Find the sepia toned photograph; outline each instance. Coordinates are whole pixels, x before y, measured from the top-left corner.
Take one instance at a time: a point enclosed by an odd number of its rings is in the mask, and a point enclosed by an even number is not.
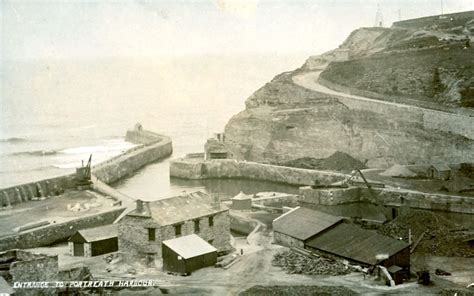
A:
[[[426,295],[463,296],[474,295],[474,0],[18,0],[0,0],[0,296],[13,295],[299,295]]]

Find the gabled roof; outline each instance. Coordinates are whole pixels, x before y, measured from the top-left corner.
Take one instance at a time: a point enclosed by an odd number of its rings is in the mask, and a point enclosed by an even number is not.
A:
[[[273,228],[275,232],[278,232],[304,241],[342,221],[342,218],[306,208],[298,207],[273,220]]]
[[[162,243],[179,255],[185,259],[191,258],[210,253],[217,252],[217,249],[201,238],[195,234],[184,236],[177,238],[164,241]]]
[[[68,241],[75,242],[91,242],[103,240],[116,237],[118,236],[118,224],[112,224],[110,225],[102,226],[88,229],[78,230],[75,234],[70,237]]]
[[[333,228],[311,239],[306,245],[310,247],[343,257],[351,260],[366,264],[372,265],[376,264],[376,255],[381,254],[388,254],[389,257],[410,246],[404,241],[394,239],[377,233],[373,231],[363,229],[359,227],[345,223],[341,223]]]
[[[144,217],[149,216],[162,226],[166,225],[170,225],[206,216],[208,216],[229,210],[228,208],[218,202],[214,202],[210,196],[202,192],[198,191],[181,196],[177,196],[148,203],[144,203],[144,212],[148,214],[144,215],[136,212],[136,209],[127,215]]]
[[[451,169],[447,164],[443,163],[434,163],[430,165],[438,171],[450,171]]]

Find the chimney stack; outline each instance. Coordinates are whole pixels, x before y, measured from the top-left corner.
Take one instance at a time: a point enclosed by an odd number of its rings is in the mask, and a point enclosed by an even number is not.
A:
[[[136,210],[138,213],[142,213],[143,211],[143,201],[139,199],[137,199],[136,202]]]

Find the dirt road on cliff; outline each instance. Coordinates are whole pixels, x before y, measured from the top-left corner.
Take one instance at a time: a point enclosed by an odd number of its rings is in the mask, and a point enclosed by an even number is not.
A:
[[[309,72],[293,76],[293,82],[298,85],[311,90],[331,95],[341,96],[342,97],[365,101],[374,103],[383,104],[399,107],[409,108],[422,110],[426,110],[426,108],[405,104],[386,101],[379,100],[345,93],[330,89],[325,86],[321,85],[318,81],[320,75],[322,71],[316,71],[312,72]],[[463,114],[457,114],[463,116],[467,116],[472,117],[474,114],[469,110],[463,110]],[[439,112],[440,114],[444,114],[448,112],[445,112],[432,109],[428,109],[433,112]]]

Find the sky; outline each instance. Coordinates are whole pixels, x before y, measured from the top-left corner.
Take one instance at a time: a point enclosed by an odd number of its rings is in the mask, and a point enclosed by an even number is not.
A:
[[[474,0],[330,0],[308,1],[273,0],[212,0],[162,1],[132,0],[110,1],[78,0],[18,0],[14,1],[0,0],[1,42],[0,46],[1,58],[7,60],[53,58],[121,57],[151,58],[162,56],[198,55],[202,54],[221,55],[246,54],[250,53],[289,54],[300,52],[309,53],[319,53],[338,47],[351,31],[359,27],[369,27],[374,25],[377,9],[381,10],[385,26],[390,26],[393,21],[436,14],[462,11],[474,9]]]

